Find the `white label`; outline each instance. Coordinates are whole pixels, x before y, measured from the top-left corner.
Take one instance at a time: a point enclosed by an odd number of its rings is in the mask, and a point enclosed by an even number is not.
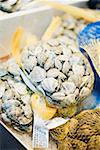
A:
[[[46,127],[50,130],[51,129],[55,128],[64,124],[69,120],[69,118],[63,119],[65,118],[57,117],[53,119],[45,122]]]
[[[34,114],[34,118],[33,131],[33,145],[32,143],[33,148],[48,148],[49,138],[49,131],[47,127],[45,125],[44,121],[40,118],[39,118],[37,114]]]

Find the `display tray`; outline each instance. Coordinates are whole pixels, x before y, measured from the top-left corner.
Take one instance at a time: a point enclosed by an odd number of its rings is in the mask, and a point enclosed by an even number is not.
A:
[[[3,50],[1,50],[2,48],[0,47],[0,56],[2,56],[8,54],[11,49],[10,45],[11,47],[12,34],[16,29],[17,27],[21,26],[25,28],[28,31],[32,33],[37,35],[40,38],[49,24],[53,16],[60,15],[62,14],[62,12],[45,6],[46,7],[41,7],[37,9],[24,12],[11,15],[9,16],[11,17],[6,17],[6,19],[0,19],[0,45],[2,42]],[[7,125],[3,122],[1,120],[1,124],[5,127],[4,128],[8,130],[10,134],[14,136],[26,149],[30,150],[34,149],[32,147],[32,136],[28,134],[22,133],[20,133],[15,130],[11,127]],[[54,144],[55,143],[50,143],[49,146],[48,150],[53,150],[55,149]],[[84,7],[85,6],[85,2],[81,2],[83,3],[75,3],[75,5],[82,6]]]

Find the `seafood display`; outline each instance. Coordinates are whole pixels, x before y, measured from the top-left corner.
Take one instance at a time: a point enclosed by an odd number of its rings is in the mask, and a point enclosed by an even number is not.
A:
[[[0,68],[0,100],[1,118],[2,118],[4,122],[8,123],[8,124],[13,126],[16,130],[21,131],[31,132],[32,130],[32,114],[30,98],[31,98],[31,93],[27,87],[23,82],[20,75],[18,69],[18,65],[13,61],[15,60],[11,60],[6,63],[8,64],[2,64],[2,68]]]
[[[98,150],[100,147],[100,110],[99,108],[94,110],[90,110],[82,111],[82,112],[71,119],[65,124],[50,131],[51,136],[56,140],[57,140],[58,144],[58,149],[61,150],[67,150],[65,149],[72,150]]]
[[[90,21],[96,17],[89,18],[89,14],[85,17],[78,17],[74,16],[72,10],[72,15],[67,13],[60,16],[57,16],[52,19],[51,23],[44,34],[39,41],[39,37],[30,33],[22,28],[23,27],[18,27],[12,39],[11,51],[6,61],[6,55],[2,60],[0,57],[0,117],[1,121],[5,123],[9,127],[16,130],[16,132],[30,136],[31,144],[33,144],[34,139],[37,141],[41,138],[45,138],[47,136],[40,136],[46,133],[44,129],[48,132],[48,136],[50,132],[50,138],[46,143],[48,146],[48,141],[56,145],[51,149],[66,150],[97,150],[100,145],[100,103],[96,103],[96,96],[93,95],[97,88],[96,85],[96,78],[94,75],[94,71],[90,63],[86,57],[82,53],[79,48],[78,41],[78,37],[79,33]],[[0,0],[0,6],[1,12],[7,13],[11,13],[17,11],[23,10],[27,5],[35,0]],[[76,15],[79,10],[83,11],[83,9],[73,8],[78,10],[75,13]],[[64,6],[69,8],[74,6]],[[64,119],[62,124],[60,119]],[[32,137],[32,131],[35,135]],[[36,145],[41,146],[38,143],[38,141]],[[40,134],[35,134],[37,131]],[[35,139],[38,135],[39,138]],[[65,8],[61,6],[63,9]],[[50,129],[50,125],[52,126]]]
[[[77,110],[75,106],[80,101],[81,101],[91,94],[94,82],[94,76],[91,68],[88,62],[85,58],[79,51],[79,50],[76,45],[71,45],[71,43],[67,41],[67,38],[54,38],[56,39],[51,39],[47,42],[41,42],[35,46],[33,47],[24,48],[21,54],[21,61],[25,70],[26,70],[27,74],[27,76],[33,84],[43,95],[47,97],[47,103],[53,107],[59,108],[58,109],[58,114],[64,117],[65,116],[66,118],[67,114],[67,106],[74,106],[75,110]],[[64,108],[64,116],[62,111],[62,110]]]

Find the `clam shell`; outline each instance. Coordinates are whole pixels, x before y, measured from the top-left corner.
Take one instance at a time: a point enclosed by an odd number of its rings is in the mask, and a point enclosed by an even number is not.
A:
[[[33,48],[34,57],[35,55],[37,58],[38,54],[42,53],[43,49],[41,45],[41,44],[37,46],[36,45],[35,49]]]
[[[63,65],[62,72],[66,74],[66,76],[68,72],[71,67],[68,61],[65,61]]]
[[[48,69],[47,76],[47,77],[51,77],[56,78],[59,74],[60,73],[58,69],[54,68],[49,70]]]
[[[28,105],[26,104],[31,104],[30,100],[31,96],[28,94],[23,95],[21,96],[21,100],[24,104]]]
[[[7,63],[7,71],[14,75],[15,76],[20,74],[19,71],[19,67],[16,63],[14,59],[10,59]]]
[[[78,56],[79,49],[78,46],[76,45],[76,43],[73,44],[73,45],[71,44],[73,42],[71,41],[70,45],[68,45],[68,49],[70,49],[72,51],[72,53],[77,53]],[[74,57],[76,56],[76,54],[73,54]],[[77,60],[78,58],[76,58]],[[81,56],[79,55],[79,56]],[[76,61],[76,62],[78,62]],[[79,57],[80,58],[80,57]],[[75,58],[74,59],[75,59]]]
[[[77,76],[81,76],[82,78],[83,74],[84,76],[85,70],[84,66],[76,65],[75,64],[72,68],[74,74],[78,73],[77,74]]]
[[[47,78],[43,80],[41,84],[42,88],[46,91],[51,93],[54,92],[55,92],[55,91],[58,86],[58,81],[56,79],[52,78]]]
[[[65,59],[69,59],[72,55],[71,50],[67,48],[66,49],[66,45],[64,46],[62,46],[63,55],[67,58]]]
[[[44,52],[40,52],[42,53],[39,53],[37,57],[38,62],[42,67],[44,65],[47,59],[48,58],[46,53]]]
[[[37,64],[37,60],[35,56],[30,56],[29,58],[25,60],[24,65],[24,66],[29,73],[30,71],[31,69],[32,71],[33,67],[35,67]]]
[[[62,83],[64,90],[65,88],[66,95],[68,95],[74,93],[74,92],[76,88],[75,84],[72,82],[71,82],[66,81]]]
[[[60,55],[56,57],[58,58],[56,59],[59,59],[61,61],[66,61],[67,59],[68,58],[64,55]]]
[[[7,123],[11,124],[11,121],[4,112],[3,114],[2,112],[1,116],[3,120]]]
[[[60,60],[59,59],[55,59],[55,67],[60,70],[62,69],[62,64]]]
[[[6,100],[12,99],[12,98],[14,95],[12,90],[10,89],[9,89],[4,92],[6,93],[3,93],[3,98],[2,96],[3,101],[8,101]]]
[[[85,98],[91,94],[91,90],[87,87],[83,87],[81,90],[79,95],[80,99],[81,99]]]
[[[53,47],[53,51],[54,49],[55,54],[60,55],[61,55],[62,51],[61,47]]]
[[[90,90],[93,86],[93,76],[91,75],[87,76],[84,76],[82,79],[81,85],[80,86],[81,88],[85,86],[87,86]]]
[[[61,72],[59,72],[59,74],[58,79],[65,80],[66,79],[66,75]]]
[[[22,95],[27,94],[26,84],[25,86],[23,83],[17,82],[19,83],[14,83],[14,85],[13,85],[15,89],[18,93]]]
[[[69,105],[74,104],[76,103],[75,96],[75,94],[69,94],[69,95],[65,97],[64,102],[65,106]]]
[[[49,58],[48,58],[44,65],[44,69],[47,70],[54,67],[54,60]]]
[[[74,82],[77,88],[78,87],[81,85],[82,81],[82,77],[77,75],[77,73],[73,74],[68,78],[68,81]]]
[[[56,92],[52,94],[51,97],[52,99],[56,100],[60,100],[60,101],[65,99],[65,94],[61,92]]]
[[[72,57],[70,57],[69,61],[72,66],[77,65],[82,65],[83,61],[82,56],[81,57],[80,53],[76,52],[78,53],[73,54]]]
[[[46,71],[42,68],[38,66],[36,66],[36,68],[35,66],[29,76],[30,80],[33,82],[40,82],[46,78]]]
[[[24,115],[28,118],[30,119],[32,116],[32,110],[30,105],[28,104],[24,106],[22,106],[23,112],[24,110]]]
[[[25,126],[26,125],[31,123],[32,121],[32,117],[31,119],[25,118],[27,117],[20,116],[18,119],[18,120],[20,124]]]

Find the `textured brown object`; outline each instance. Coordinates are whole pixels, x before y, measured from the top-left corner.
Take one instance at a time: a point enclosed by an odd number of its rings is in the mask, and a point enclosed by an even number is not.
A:
[[[72,139],[68,137],[66,137],[63,142],[63,143],[58,144],[58,149],[61,150],[86,150],[87,149],[87,145],[83,142],[76,139]]]
[[[91,137],[90,141],[88,143],[88,150],[100,150],[100,135],[95,136]]]
[[[53,138],[57,140],[61,144],[58,144],[58,149],[61,150],[65,149],[76,150],[100,150],[100,109],[97,109],[93,110],[86,110],[82,112],[78,115],[77,115],[71,119],[65,124],[55,129],[51,130],[51,134]]]

